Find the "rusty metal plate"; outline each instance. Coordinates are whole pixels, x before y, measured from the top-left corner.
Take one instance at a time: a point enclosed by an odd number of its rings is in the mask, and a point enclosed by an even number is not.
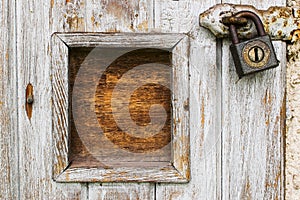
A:
[[[266,32],[270,35],[273,40],[282,40],[294,42],[300,39],[300,8],[292,7],[271,7],[267,10],[259,10],[254,7],[250,5],[221,4],[217,4],[206,11],[200,14],[200,25],[210,30],[216,37],[221,38],[229,37],[228,27],[222,23],[222,17],[229,17],[238,12],[244,10],[248,10],[253,12],[257,14],[263,22]],[[250,38],[257,33],[254,24],[249,22],[245,27],[238,29],[238,33],[239,37],[244,38]]]

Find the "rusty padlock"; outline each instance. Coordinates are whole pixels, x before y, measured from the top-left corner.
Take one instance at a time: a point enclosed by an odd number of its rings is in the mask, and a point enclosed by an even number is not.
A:
[[[271,40],[270,36],[266,34],[262,23],[259,17],[254,13],[250,11],[241,11],[233,16],[238,18],[242,17],[244,18],[251,19],[254,23],[257,30],[258,36],[248,40],[241,42],[238,37],[236,27],[234,24],[230,24],[229,28],[232,39],[232,43],[233,43],[230,47],[230,49],[238,75],[240,78],[245,75],[276,67],[279,65]]]

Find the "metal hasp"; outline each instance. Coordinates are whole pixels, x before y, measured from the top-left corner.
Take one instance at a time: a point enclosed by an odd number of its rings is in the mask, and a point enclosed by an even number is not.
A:
[[[273,40],[282,40],[294,42],[300,39],[300,8],[296,7],[271,7],[267,10],[259,10],[250,5],[221,4],[216,4],[215,6],[200,14],[199,19],[200,26],[204,27],[208,29],[218,38],[222,38],[229,37],[229,28],[221,20],[226,17],[231,17],[240,11],[247,10],[252,12],[256,14],[261,19],[266,32]],[[237,31],[239,38],[252,38],[256,33],[256,27],[250,22],[246,25],[241,28],[237,29]]]
[[[257,32],[258,36],[248,40],[248,39],[244,41],[240,41],[237,32],[236,25],[232,23],[228,24],[233,44],[229,47],[233,58],[236,69],[236,71],[240,77],[268,69],[278,66],[278,62],[275,53],[274,48],[272,44],[271,39],[266,33],[264,29],[263,25],[259,17],[254,13],[250,11],[240,11],[233,16],[236,18],[245,18],[251,20],[255,25]]]

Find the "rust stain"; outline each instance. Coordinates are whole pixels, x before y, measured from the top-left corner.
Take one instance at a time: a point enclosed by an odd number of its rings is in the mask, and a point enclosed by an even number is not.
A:
[[[269,90],[267,89],[265,93],[265,95],[263,99],[263,104],[265,105],[269,104],[269,106],[272,102],[272,98]]]
[[[247,177],[247,181],[244,187],[243,195],[243,199],[247,199],[248,200],[252,199],[251,190],[251,186]]]
[[[25,93],[26,91],[25,106],[26,112],[29,119],[31,119],[32,115],[32,101],[30,104],[29,100],[28,102],[29,98],[33,98],[33,86],[29,83],[27,86],[26,90]]]
[[[283,100],[280,111],[280,128],[282,132],[282,135],[285,141],[286,131],[286,90],[284,94]]]
[[[91,18],[92,23],[94,24],[95,22],[95,17],[93,15]]]
[[[265,123],[266,126],[269,126],[270,122],[269,118],[268,118]]]
[[[171,193],[169,197],[169,200],[177,199],[179,199],[177,198],[181,196],[183,192],[181,191],[175,191]]]
[[[137,25],[137,29],[140,30],[144,30],[148,31],[148,21],[146,20],[141,23]]]
[[[205,120],[205,111],[204,98],[202,98],[201,113],[201,128],[203,129],[204,128]]]
[[[54,0],[51,0],[50,3],[52,9],[54,6]]]
[[[296,30],[292,32],[292,40],[290,41],[294,42],[299,40],[300,38],[300,30]],[[300,29],[300,24],[299,27]]]
[[[292,15],[291,10],[285,9],[286,8],[283,8],[279,9],[278,19],[279,18],[288,18]]]
[[[84,26],[84,15],[82,12],[83,3],[79,1],[74,1],[68,0],[65,2],[64,9],[64,13],[63,15],[65,19],[65,23],[63,24],[63,28],[65,28],[79,30],[79,28],[85,27]]]
[[[10,59],[9,58],[9,52],[7,51],[5,55],[6,60]]]
[[[273,183],[267,182],[265,184],[266,189],[267,188],[272,187],[270,188],[276,189],[278,186],[278,182],[280,182],[281,176],[281,172],[278,172],[276,175]]]

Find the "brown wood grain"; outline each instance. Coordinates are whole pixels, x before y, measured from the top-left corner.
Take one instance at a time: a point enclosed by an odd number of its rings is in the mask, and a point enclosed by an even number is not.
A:
[[[105,66],[106,60],[111,60],[109,52],[114,51],[119,51],[116,49],[101,49],[84,47],[82,48],[71,48],[69,58],[69,106],[71,130],[70,145],[70,167],[101,167],[106,168],[113,167],[102,162],[107,161],[114,166],[157,166],[167,165],[171,160],[171,148],[163,148],[171,142],[171,99],[170,84],[171,70],[155,70],[156,63],[161,63],[171,68],[170,64],[171,54],[168,50],[152,49],[122,49],[125,53],[115,59],[109,66]],[[136,132],[136,128],[142,126],[147,126],[152,122],[149,114],[151,105],[161,104],[166,112],[167,116],[163,115],[159,112],[152,113],[156,120],[163,121],[167,120],[162,128],[154,123],[152,129],[158,130],[156,134],[152,135],[145,132],[139,133],[143,135],[131,134]],[[123,77],[122,75],[134,68],[143,64],[152,64],[145,67],[145,71],[140,70],[138,75],[149,79],[153,79],[152,83],[143,84],[132,91],[128,91],[136,81],[134,77]],[[79,115],[89,109],[93,109],[93,104],[95,104],[94,111],[96,113],[98,124],[92,123],[91,121],[83,119],[75,121],[73,117],[73,112]],[[79,69],[82,63],[88,63],[89,70],[84,74],[84,78],[79,80],[79,84],[82,92],[73,95],[73,89]],[[94,88],[88,84],[97,72],[99,66],[106,69],[95,81],[97,88],[94,95],[94,99],[90,100],[86,92],[93,93]],[[121,108],[117,114],[121,121],[117,123],[114,118],[111,102],[113,97],[113,90],[117,98],[113,99]],[[119,149],[139,154],[134,154],[135,158],[130,158],[127,164]],[[122,77],[123,91],[114,91],[115,88]],[[125,92],[132,92],[129,101],[121,95]],[[72,107],[72,97],[81,99],[79,103]],[[97,57],[87,57],[91,51],[98,51]],[[153,82],[166,82],[168,85],[160,85]],[[136,126],[130,126],[131,121],[135,122]],[[153,152],[151,155],[143,154],[145,152]],[[126,131],[122,130],[123,125],[127,127]],[[89,150],[90,146],[94,147],[91,153]],[[99,125],[103,133],[98,132]],[[100,56],[105,51],[107,56]],[[105,157],[104,160],[99,160],[99,157]],[[131,153],[125,156],[133,156]],[[107,145],[112,142],[114,145]],[[82,138],[86,138],[83,143]],[[149,70],[153,73],[148,74]],[[80,126],[84,128],[76,128]],[[130,115],[126,114],[128,111]]]

